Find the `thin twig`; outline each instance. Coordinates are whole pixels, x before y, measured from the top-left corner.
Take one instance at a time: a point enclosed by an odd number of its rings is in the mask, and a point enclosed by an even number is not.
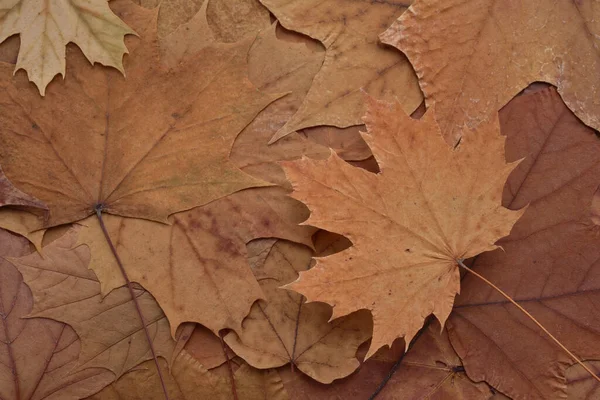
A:
[[[234,372],[232,367],[230,358],[228,357],[226,344],[225,343],[223,339],[223,334],[221,333],[220,332],[219,336],[222,347],[223,352],[225,357],[229,372],[231,383],[232,392],[233,398],[234,400],[238,400],[237,392],[236,387],[234,376]]]
[[[166,386],[158,361],[152,341],[139,304],[135,295],[131,281],[129,279],[114,245],[111,239],[102,217],[102,208],[100,205],[96,207],[96,214],[100,224],[100,226],[119,267],[134,304],[143,327],[148,344],[155,364],[164,394],[166,400],[169,400],[169,398]]]
[[[378,396],[401,365],[404,358],[408,352],[414,345],[417,340],[429,326],[432,320],[430,317],[423,326],[412,339],[407,349],[399,358],[392,367],[384,379],[375,390],[368,400],[374,400]]]
[[[468,267],[464,264],[462,259],[457,259],[457,264],[483,281],[507,299],[511,303],[515,306],[529,318],[545,333],[563,350],[575,361],[582,367],[595,379],[600,383],[600,378],[590,369],[576,356],[570,351],[554,336],[534,317],[526,310],[503,291],[484,277]]]

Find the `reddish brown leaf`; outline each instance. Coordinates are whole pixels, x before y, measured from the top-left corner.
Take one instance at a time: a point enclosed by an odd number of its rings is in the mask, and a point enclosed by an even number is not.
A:
[[[31,312],[33,303],[32,295],[19,273],[8,261],[0,259],[0,399],[7,400],[38,399],[75,400],[93,394],[111,382],[115,377],[110,371],[100,368],[90,368],[75,372],[73,369],[77,364],[80,348],[80,341],[75,333],[68,325],[45,318],[24,318]],[[0,256],[5,257],[15,257],[24,256],[30,252],[30,246],[26,240],[0,229]]]
[[[600,227],[594,221],[597,203],[592,200],[600,182],[600,141],[592,129],[586,127],[565,106],[554,88],[516,97],[501,112],[502,132],[507,135],[507,161],[526,158],[510,176],[504,190],[503,204],[511,210],[530,205],[509,236],[498,243],[503,249],[477,257],[473,268],[500,287],[532,314],[569,349],[582,359],[599,358],[600,322],[597,305],[600,300]],[[505,299],[475,277],[467,275],[462,284],[463,290],[449,321],[450,338],[472,379],[485,380],[514,399],[566,398],[566,368],[574,362],[525,316]]]

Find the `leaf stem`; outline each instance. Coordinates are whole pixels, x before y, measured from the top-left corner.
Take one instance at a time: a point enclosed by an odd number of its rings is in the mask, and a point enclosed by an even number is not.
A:
[[[125,281],[138,315],[142,324],[145,335],[153,358],[164,394],[166,400],[169,400],[169,397],[166,386],[158,361],[151,337],[148,329],[140,306],[134,293],[132,284],[125,270],[118,254],[102,218],[102,207],[98,205],[95,209],[102,231],[115,258]]]
[[[600,378],[590,369],[575,355],[569,350],[554,336],[534,317],[507,294],[487,279],[464,264],[462,259],[456,259],[458,265],[477,277],[487,284],[507,299],[511,303],[515,306],[529,318],[545,333],[563,350],[595,379],[600,383]]]

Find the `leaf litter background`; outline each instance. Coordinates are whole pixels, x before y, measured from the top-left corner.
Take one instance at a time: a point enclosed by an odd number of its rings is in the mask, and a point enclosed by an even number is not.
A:
[[[396,146],[414,156],[424,187],[440,179],[466,201],[465,210],[442,197],[436,210],[447,226],[439,254],[475,256],[468,264],[510,294],[595,371],[600,372],[598,299],[600,246],[600,144],[598,136],[598,4],[594,1],[559,2],[417,1],[412,5],[398,1],[169,0],[157,1],[88,1],[65,2],[66,11],[49,8],[36,13],[47,22],[44,39],[30,1],[24,0],[1,17],[1,63],[0,227],[0,399],[161,399],[163,394],[142,327],[122,277],[93,213],[95,205],[102,204],[105,222],[132,281],[172,398],[264,399],[370,398],[399,358],[403,361],[376,398],[389,399],[596,399],[600,386],[513,306],[474,276],[462,275],[448,262],[453,289],[421,292],[403,309],[399,284],[383,288],[363,279],[357,290],[336,295],[336,285],[361,269],[338,272],[333,267],[349,268],[348,256],[364,270],[391,263],[390,271],[423,255],[423,243],[398,234],[363,210],[348,212],[347,201],[318,205],[333,198],[318,187],[302,196],[304,174],[292,175],[289,170],[311,164],[315,180],[329,181],[332,188],[348,185],[368,203],[419,214],[418,191],[404,197],[394,189],[406,174],[385,152]],[[485,213],[474,211],[469,201],[480,190],[501,213],[523,216],[493,234]],[[438,136],[439,150],[425,151],[427,140],[434,140],[438,125],[442,137],[460,153],[473,143],[473,154],[449,169],[440,152],[451,151]],[[306,284],[324,265],[330,276],[318,295],[309,294]],[[377,229],[378,244],[363,244],[360,227]],[[467,235],[481,233],[492,235],[474,252]],[[417,218],[418,231],[437,237],[431,223]],[[71,21],[87,21],[88,32],[56,17],[68,15]],[[373,101],[367,114],[365,93],[396,105]],[[405,137],[382,146],[388,131]],[[403,336],[417,336],[406,356]],[[402,115],[423,116],[422,97],[428,110],[420,123]],[[427,306],[437,295],[442,312]],[[472,182],[451,177],[474,172]],[[415,270],[419,279],[432,283],[432,277]],[[401,217],[394,226],[413,226]],[[365,113],[371,125],[361,127]],[[348,238],[318,229],[327,228]]]

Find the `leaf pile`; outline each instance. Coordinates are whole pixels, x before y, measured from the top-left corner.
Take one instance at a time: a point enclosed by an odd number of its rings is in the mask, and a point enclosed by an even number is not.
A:
[[[515,2],[415,0],[411,2],[356,0],[79,0],[59,1],[5,0],[0,13],[0,260],[0,398],[4,400],[241,399],[593,399],[600,396],[600,384],[506,298],[463,267],[485,276],[522,306],[593,371],[600,371],[598,296],[600,292],[600,62],[600,6],[596,0]]]

